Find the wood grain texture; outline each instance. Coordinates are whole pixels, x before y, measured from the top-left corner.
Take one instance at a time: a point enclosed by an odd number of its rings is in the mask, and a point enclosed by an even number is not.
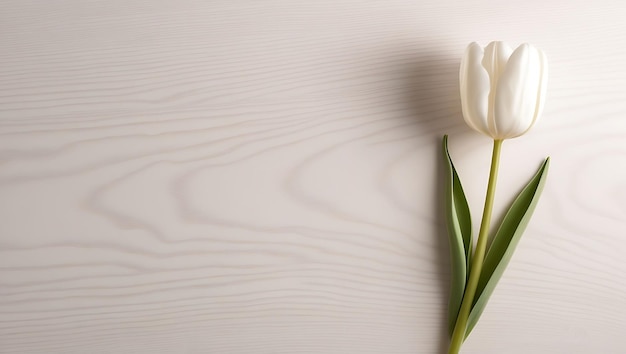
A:
[[[449,277],[448,247],[442,218],[440,138],[446,133],[477,224],[487,178],[490,142],[463,125],[457,89],[459,59],[468,42],[501,39],[516,43],[530,41],[547,52],[552,67],[544,119],[525,137],[505,142],[496,205],[499,214],[547,154],[553,157],[549,179],[535,216],[482,319],[465,346],[465,353],[626,353],[626,114],[626,24],[626,6],[619,1],[565,3],[558,1],[331,1],[241,0],[77,1],[8,0],[0,3],[0,353],[381,353],[443,353],[446,346],[445,319]]]

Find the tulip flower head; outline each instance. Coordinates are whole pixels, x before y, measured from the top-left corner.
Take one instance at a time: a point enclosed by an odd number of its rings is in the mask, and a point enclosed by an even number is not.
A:
[[[529,44],[523,44],[514,50],[504,42],[491,42],[484,49],[478,44],[473,42],[467,48],[460,67],[460,92],[463,116],[466,122],[471,128],[496,140],[503,140],[517,137],[526,133],[536,122],[541,114],[544,104],[547,85],[548,69],[547,59],[543,52]]]

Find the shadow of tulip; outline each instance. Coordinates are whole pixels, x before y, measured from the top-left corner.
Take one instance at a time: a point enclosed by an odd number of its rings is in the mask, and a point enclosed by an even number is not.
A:
[[[442,139],[445,134],[453,135],[454,144],[461,144],[460,140],[471,139],[471,132],[463,121],[459,94],[458,77],[460,54],[456,56],[428,52],[422,54],[407,71],[407,78],[406,101],[409,106],[409,111],[416,117],[420,138],[424,144],[432,144],[436,167],[429,172],[434,174],[436,192],[432,193],[433,199],[428,203],[432,208],[436,232],[432,237],[435,239],[436,251],[436,272],[435,277],[438,281],[440,299],[438,328],[439,336],[439,347],[437,352],[446,353],[449,341],[447,317],[448,317],[448,299],[450,292],[450,263],[449,244],[443,205],[444,185],[446,179],[442,148]]]

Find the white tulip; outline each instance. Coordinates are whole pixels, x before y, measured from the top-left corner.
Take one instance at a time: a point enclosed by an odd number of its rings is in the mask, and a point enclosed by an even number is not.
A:
[[[469,45],[462,60],[460,68],[460,92],[463,116],[467,124],[473,129],[497,140],[502,140],[517,137],[526,133],[536,122],[540,116],[544,105],[547,84],[548,70],[547,59],[542,51],[528,44],[523,44],[514,50],[504,42],[491,42],[484,49],[475,42]]]

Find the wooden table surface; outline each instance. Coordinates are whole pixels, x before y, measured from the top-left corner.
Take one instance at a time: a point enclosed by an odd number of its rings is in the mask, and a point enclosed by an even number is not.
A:
[[[382,354],[445,353],[447,343],[445,324],[450,265],[442,208],[443,171],[441,136],[450,134],[450,149],[464,184],[477,226],[484,196],[491,148],[490,140],[469,129],[462,120],[458,90],[458,68],[465,46],[472,41],[506,40],[515,45],[527,41],[546,51],[550,62],[549,92],[543,118],[527,136],[505,142],[496,205],[496,219],[547,155],[553,159],[549,179],[536,213],[477,328],[466,342],[464,354],[589,353],[626,353],[626,7],[623,1],[475,1],[235,0],[81,1],[5,0],[0,5],[0,353],[275,353]]]

